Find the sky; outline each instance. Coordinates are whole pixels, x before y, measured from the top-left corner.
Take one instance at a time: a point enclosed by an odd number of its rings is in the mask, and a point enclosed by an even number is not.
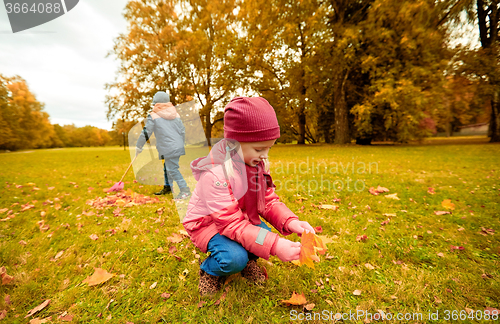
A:
[[[45,104],[44,110],[49,114],[51,123],[63,125],[74,124],[78,127],[89,125],[111,130],[113,122],[106,119],[105,84],[112,83],[115,79],[119,64],[114,55],[105,56],[112,50],[115,38],[127,30],[126,20],[121,16],[127,0],[80,0],[72,10],[54,20],[27,30],[12,33],[5,6],[0,4],[0,74],[9,77],[18,75],[26,81],[31,92],[35,94],[37,100]]]

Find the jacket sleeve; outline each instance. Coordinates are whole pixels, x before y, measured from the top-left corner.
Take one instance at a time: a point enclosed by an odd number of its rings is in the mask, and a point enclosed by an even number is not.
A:
[[[151,115],[148,114],[146,122],[146,124],[138,138],[136,145],[137,149],[142,149],[142,148],[149,138],[150,138],[154,131],[154,122],[151,116]]]
[[[265,175],[267,182],[268,186],[266,190],[265,197],[265,208],[264,212],[262,216],[274,227],[284,236],[294,233],[289,231],[287,226],[290,221],[299,219],[282,201],[281,203],[279,196],[275,192],[275,187],[269,175]]]
[[[210,172],[206,172],[200,179],[203,183],[203,200],[206,202],[207,212],[212,218],[216,226],[219,233],[240,244],[248,251],[256,255],[269,260],[271,249],[278,239],[278,235],[267,230],[254,225],[247,219],[239,207],[238,202],[230,192],[229,186],[224,186],[225,181],[222,176],[220,179]]]

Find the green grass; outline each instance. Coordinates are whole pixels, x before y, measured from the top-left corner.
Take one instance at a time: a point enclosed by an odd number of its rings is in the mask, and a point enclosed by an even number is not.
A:
[[[293,291],[304,293],[309,303],[316,304],[309,316],[325,311],[347,313],[362,310],[375,314],[379,310],[390,313],[423,313],[423,320],[393,322],[425,322],[428,312],[439,312],[443,324],[446,310],[459,312],[467,308],[484,311],[486,307],[500,308],[500,221],[500,169],[500,146],[486,143],[453,145],[359,146],[312,145],[308,146],[278,145],[271,150],[271,170],[281,199],[303,220],[323,228],[323,234],[334,239],[315,270],[281,262],[275,257],[258,262],[268,270],[269,278],[263,287],[253,286],[237,275],[228,285],[227,297],[216,305],[223,292],[211,298],[201,298],[197,291],[199,265],[196,255],[206,256],[185,239],[180,243],[172,244],[165,238],[182,229],[175,206],[170,197],[160,197],[160,203],[123,208],[124,216],[114,217],[111,209],[97,210],[86,204],[87,200],[106,196],[103,190],[118,181],[130,162],[130,156],[120,148],[98,148],[43,150],[0,154],[0,207],[13,211],[14,218],[0,222],[0,263],[14,279],[13,284],[0,285],[0,311],[7,310],[6,323],[26,323],[33,317],[45,318],[52,315],[52,322],[61,322],[56,318],[65,312],[74,316],[73,322],[140,323],[290,323],[290,311],[303,312],[302,306],[285,306],[280,300],[290,298]],[[98,267],[117,275],[105,283],[91,287],[82,283]],[[143,186],[134,182],[132,172],[127,175],[125,189],[151,196],[160,186]],[[401,199],[395,200],[370,194],[367,188],[384,186]],[[435,216],[434,211],[446,211],[440,203],[448,198],[456,205],[451,215]],[[31,318],[25,319],[27,312],[47,299],[51,300],[50,305]],[[170,246],[176,246],[180,262],[167,252]],[[337,211],[316,208],[322,204],[338,205]],[[42,232],[37,223],[42,219],[51,228]],[[480,235],[481,227],[494,230],[494,235]],[[34,208],[21,212],[22,204],[34,204]],[[366,235],[368,240],[357,243],[357,235]],[[93,210],[98,215],[86,216],[81,212]],[[164,206],[165,211],[159,218],[155,211]],[[450,246],[463,246],[464,250],[450,250]],[[123,225],[123,218],[131,219],[130,226]],[[179,277],[187,268],[188,273],[184,281]],[[91,233],[100,236],[96,241],[89,239]],[[162,292],[171,294],[170,299],[161,298]],[[428,194],[428,187],[434,187],[435,195]],[[11,305],[6,304],[5,295],[10,295]],[[310,319],[307,323],[331,322]],[[353,295],[354,290],[361,290],[361,296]],[[189,152],[190,157],[205,150]],[[114,235],[105,230],[117,229]],[[192,188],[194,179],[187,177]],[[291,240],[300,240],[294,233]],[[367,262],[376,269],[367,269]],[[200,308],[200,301],[208,302]],[[159,246],[166,252],[158,253]],[[380,224],[389,218],[389,224]],[[63,255],[54,259],[61,250]],[[8,217],[5,211],[0,218]]]

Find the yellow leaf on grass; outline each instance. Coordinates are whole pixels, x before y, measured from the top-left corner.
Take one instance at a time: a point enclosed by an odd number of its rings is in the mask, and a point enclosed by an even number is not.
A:
[[[303,293],[299,294],[297,294],[294,292],[293,291],[292,296],[289,300],[282,300],[281,302],[286,304],[289,305],[303,305],[307,303],[307,301],[304,294]]]
[[[106,270],[99,268],[95,268],[95,271],[93,275],[88,277],[84,280],[83,279],[83,283],[88,283],[89,286],[93,286],[96,285],[103,283],[115,276],[115,274],[108,273]]]
[[[316,253],[317,252],[321,254],[325,254],[327,249],[325,244],[320,237],[312,233],[303,233],[301,240],[301,249],[298,261],[293,263],[300,266],[304,264],[313,269],[314,269],[313,261],[319,262],[320,260]]]
[[[320,208],[323,209],[327,209],[338,210],[339,207],[335,205],[320,205]]]
[[[446,199],[441,202],[443,203],[441,203],[444,208],[448,209],[453,210],[455,209],[455,205],[451,202],[451,199]]]
[[[386,198],[394,199],[396,200],[400,200],[400,199],[397,195],[397,193],[395,193],[393,194],[385,195]]]

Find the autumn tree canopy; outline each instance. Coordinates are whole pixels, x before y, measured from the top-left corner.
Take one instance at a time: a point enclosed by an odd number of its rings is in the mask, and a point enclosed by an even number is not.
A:
[[[480,112],[469,104],[457,103],[457,87],[467,86],[468,91],[485,91],[491,99],[492,140],[496,140],[498,81],[498,5],[496,1],[449,0],[437,2],[431,0],[403,1],[362,0],[358,1],[336,0],[210,1],[206,0],[128,1],[125,12],[129,27],[128,32],[119,36],[112,51],[122,63],[115,82],[108,85],[108,118],[118,117],[125,120],[137,120],[146,117],[154,93],[160,90],[169,91],[174,105],[194,98],[200,104],[200,115],[207,139],[212,138],[214,126],[222,121],[221,109],[236,95],[260,95],[269,100],[277,112],[284,141],[296,140],[299,144],[323,141],[341,144],[350,143],[352,139],[381,139],[406,142],[430,135],[456,121],[463,123],[475,119]],[[487,68],[472,64],[463,59],[460,73],[467,82],[450,82],[458,70],[453,61],[459,52],[449,44],[461,11],[472,12],[475,3],[479,26],[483,52],[474,52],[479,62],[488,61]]]

